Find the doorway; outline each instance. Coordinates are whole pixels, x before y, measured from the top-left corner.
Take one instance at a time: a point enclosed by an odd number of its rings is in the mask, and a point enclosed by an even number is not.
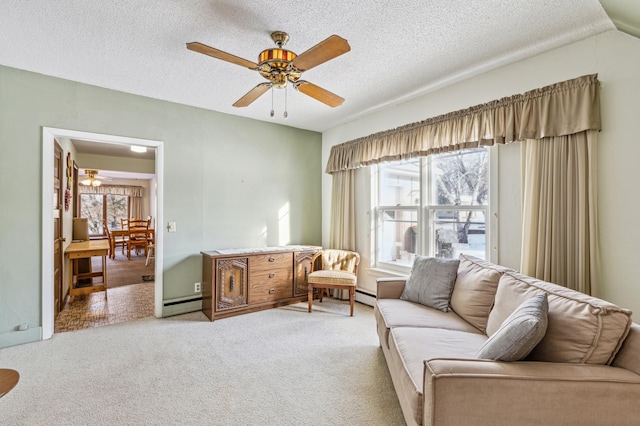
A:
[[[51,212],[53,208],[53,186],[54,142],[56,138],[88,141],[93,143],[109,145],[135,145],[155,148],[155,185],[154,192],[157,230],[161,231],[163,220],[163,143],[159,141],[124,137],[45,127],[43,131],[43,178],[42,241],[51,241],[54,235],[53,222],[51,218]],[[42,313],[43,339],[48,339],[53,335],[55,318],[53,282],[54,278],[54,258],[53,247],[49,244],[43,244],[42,261]],[[154,314],[157,318],[162,316],[162,304],[163,296],[162,291],[163,237],[162,232],[158,232],[155,238],[155,262],[154,273],[155,277],[154,292]]]

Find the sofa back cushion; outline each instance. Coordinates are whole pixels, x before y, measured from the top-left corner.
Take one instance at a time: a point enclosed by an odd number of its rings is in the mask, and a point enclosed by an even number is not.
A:
[[[453,311],[482,332],[486,331],[488,317],[492,307],[499,280],[503,272],[509,269],[469,255],[460,254],[457,276],[451,298],[450,304]]]
[[[610,303],[558,285],[542,281],[514,272],[505,272],[500,279],[495,299],[494,307],[490,313],[487,325],[487,334],[491,335],[497,331],[505,319],[526,299],[546,291],[548,298],[548,324],[545,336],[526,359],[538,361],[601,364],[609,364],[614,358],[629,330],[631,323],[631,312]]]

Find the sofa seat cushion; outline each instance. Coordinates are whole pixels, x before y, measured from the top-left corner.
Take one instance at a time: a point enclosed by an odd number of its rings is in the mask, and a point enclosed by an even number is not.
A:
[[[490,313],[487,325],[487,334],[491,335],[496,332],[505,319],[527,298],[546,291],[548,299],[548,324],[545,336],[526,359],[537,361],[610,364],[628,333],[631,322],[631,312],[610,303],[558,285],[546,282],[513,272],[505,272],[500,279],[496,295],[494,307]]]
[[[423,406],[424,361],[439,358],[452,358],[473,359],[480,348],[488,338],[484,334],[464,332],[464,331],[417,327],[397,327],[391,329],[389,341],[390,346],[388,359],[389,369],[394,377],[396,391],[403,394],[398,396],[408,401],[417,424],[422,424]]]
[[[469,255],[460,254],[457,275],[450,302],[451,307],[458,315],[481,331],[485,332],[489,314],[492,308],[499,280],[504,272],[512,270]]]
[[[477,334],[483,334],[477,329],[465,321],[452,311],[444,312],[415,303],[398,299],[378,299],[375,304],[374,313],[378,327],[378,332],[380,337],[381,343],[388,347],[389,330],[393,327],[415,327],[438,328],[449,330],[454,330]]]

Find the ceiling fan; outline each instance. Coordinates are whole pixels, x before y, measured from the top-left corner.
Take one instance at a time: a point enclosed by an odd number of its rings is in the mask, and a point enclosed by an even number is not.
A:
[[[343,98],[329,91],[300,78],[303,72],[350,51],[350,46],[346,40],[336,35],[331,36],[299,55],[282,48],[290,38],[286,32],[277,31],[270,34],[277,47],[264,50],[258,55],[258,64],[198,42],[186,43],[187,49],[200,53],[257,71],[268,81],[257,85],[233,104],[234,107],[245,107],[249,105],[262,95],[270,88],[285,88],[289,82],[299,91],[331,107],[336,107],[345,102]]]
[[[86,169],[85,172],[84,179],[79,180],[79,184],[87,186],[92,186],[96,187],[101,185],[102,181],[106,179],[107,178],[99,177],[97,176],[98,172],[98,170],[94,170]]]

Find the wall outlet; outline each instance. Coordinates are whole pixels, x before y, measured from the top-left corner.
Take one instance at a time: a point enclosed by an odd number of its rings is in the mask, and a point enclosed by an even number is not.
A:
[[[201,292],[201,284],[202,283],[198,282],[194,284],[194,292],[198,293]]]

